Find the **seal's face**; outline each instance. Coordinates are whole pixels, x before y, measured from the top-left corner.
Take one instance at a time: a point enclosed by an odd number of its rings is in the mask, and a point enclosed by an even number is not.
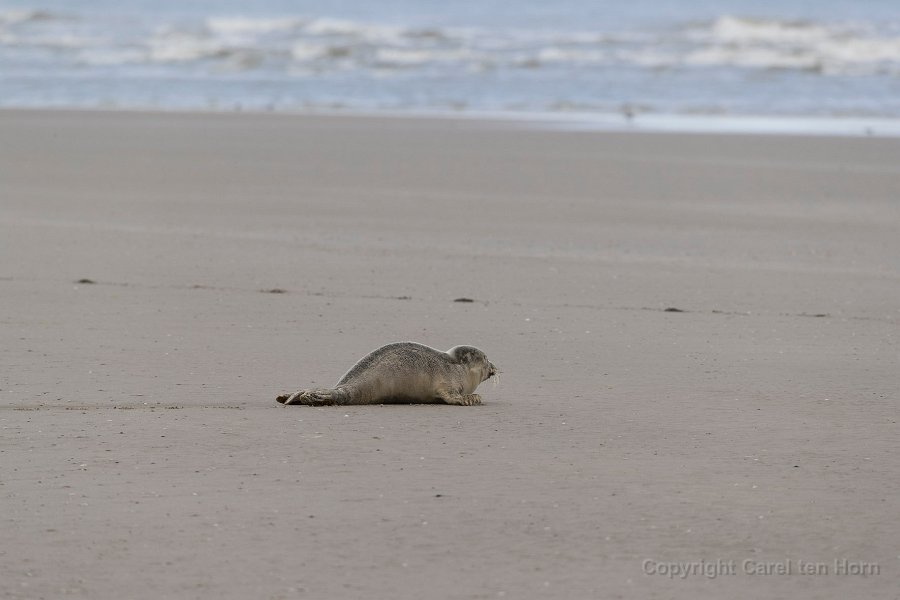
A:
[[[470,374],[474,380],[480,383],[497,374],[497,369],[487,358],[484,352],[472,346],[457,346],[448,351],[448,354],[461,364],[465,365],[469,370]]]

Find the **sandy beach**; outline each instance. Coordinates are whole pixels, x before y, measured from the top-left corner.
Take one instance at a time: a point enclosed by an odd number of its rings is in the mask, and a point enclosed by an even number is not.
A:
[[[268,115],[5,110],[0,115],[0,593],[5,598],[849,598],[897,598],[900,577],[900,139],[567,132],[478,120]],[[479,346],[502,371],[499,384],[482,384],[483,406],[281,407],[275,395],[309,386],[330,386],[360,357],[381,344],[412,339],[444,350],[459,343]]]

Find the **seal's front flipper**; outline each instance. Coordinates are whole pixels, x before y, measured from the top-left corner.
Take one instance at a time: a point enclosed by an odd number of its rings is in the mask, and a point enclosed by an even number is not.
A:
[[[481,396],[477,394],[470,394],[466,395],[456,394],[449,394],[442,397],[443,400],[446,404],[468,406],[477,405],[482,405]]]
[[[482,405],[481,395],[473,393],[463,396],[463,404],[467,406],[476,405]]]

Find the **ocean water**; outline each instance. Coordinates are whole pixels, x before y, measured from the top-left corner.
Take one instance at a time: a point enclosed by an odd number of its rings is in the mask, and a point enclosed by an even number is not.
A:
[[[547,1],[527,0],[381,0],[288,1],[176,0],[0,0],[0,106],[290,110],[325,109],[602,115],[660,115],[711,116],[900,118],[900,3],[896,0],[723,0]]]

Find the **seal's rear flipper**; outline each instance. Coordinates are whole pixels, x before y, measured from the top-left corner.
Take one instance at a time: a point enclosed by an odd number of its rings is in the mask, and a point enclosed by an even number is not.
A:
[[[279,396],[276,400],[286,405],[299,405],[322,406],[340,404],[348,404],[349,396],[345,390],[339,389],[318,388],[316,389],[300,390],[292,394],[285,396]]]

